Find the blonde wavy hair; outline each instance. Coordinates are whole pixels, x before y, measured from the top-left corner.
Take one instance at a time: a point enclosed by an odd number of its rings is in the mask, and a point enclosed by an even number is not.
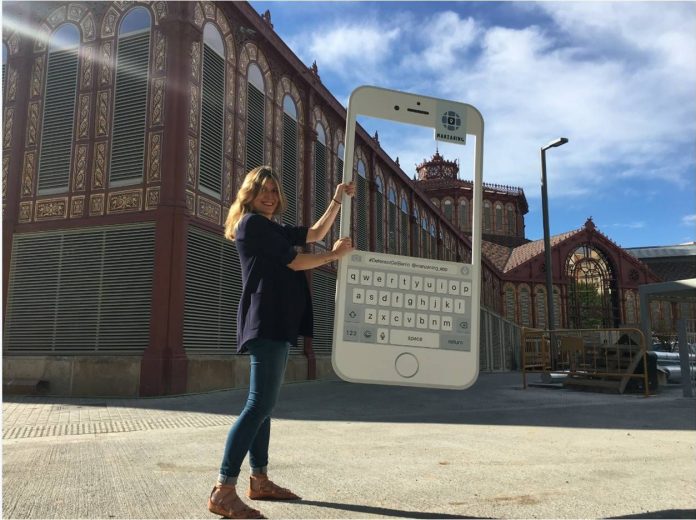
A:
[[[274,181],[278,191],[279,203],[274,214],[279,214],[285,211],[287,204],[282,188],[282,183],[278,176],[270,167],[265,165],[252,169],[247,173],[234,201],[230,208],[225,222],[224,231],[224,237],[230,240],[235,240],[236,228],[237,224],[245,214],[253,212],[252,202],[259,194],[264,185],[270,180]]]

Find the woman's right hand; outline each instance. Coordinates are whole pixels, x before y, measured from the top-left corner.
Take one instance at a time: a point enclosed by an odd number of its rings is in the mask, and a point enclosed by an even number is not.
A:
[[[354,250],[352,243],[352,239],[349,237],[342,237],[335,242],[331,251],[336,255],[336,259],[339,259]]]

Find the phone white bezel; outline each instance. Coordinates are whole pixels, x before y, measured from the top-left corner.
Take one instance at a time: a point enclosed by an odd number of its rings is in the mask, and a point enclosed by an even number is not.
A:
[[[457,389],[465,389],[472,385],[478,376],[479,364],[481,272],[482,194],[483,118],[476,108],[468,104],[371,86],[362,86],[355,89],[350,96],[346,120],[343,168],[343,182],[352,182],[353,176],[355,149],[356,117],[360,115],[436,129],[434,121],[443,107],[456,110],[465,115],[464,122],[466,134],[475,136],[474,179],[472,232],[471,351],[456,351],[436,349],[427,351],[425,364],[421,363],[418,372],[422,377],[410,381],[398,375],[394,367],[395,355],[406,352],[419,355],[421,360],[425,349],[414,347],[399,347],[388,345],[370,345],[352,344],[347,349],[339,339],[339,313],[345,308],[339,291],[341,280],[345,280],[347,262],[339,261],[336,289],[334,332],[334,343],[332,351],[332,366],[340,378],[348,382]],[[349,236],[351,227],[351,204],[342,204],[341,209],[340,236]]]

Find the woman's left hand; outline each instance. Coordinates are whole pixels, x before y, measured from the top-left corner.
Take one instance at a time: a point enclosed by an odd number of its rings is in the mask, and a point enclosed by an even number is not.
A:
[[[349,183],[342,183],[337,186],[334,195],[334,199],[341,202],[343,194],[352,198],[355,194],[355,185],[354,181]]]

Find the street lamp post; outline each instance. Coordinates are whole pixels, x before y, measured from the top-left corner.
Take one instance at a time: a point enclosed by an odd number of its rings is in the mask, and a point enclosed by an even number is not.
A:
[[[561,137],[549,143],[545,146],[541,148],[541,164],[542,168],[541,187],[543,222],[545,261],[546,284],[547,300],[547,311],[548,321],[547,326],[550,333],[549,344],[551,370],[556,370],[555,345],[555,333],[553,297],[552,272],[552,265],[550,239],[549,224],[547,183],[546,166],[546,149],[560,146],[568,142],[567,138]]]

